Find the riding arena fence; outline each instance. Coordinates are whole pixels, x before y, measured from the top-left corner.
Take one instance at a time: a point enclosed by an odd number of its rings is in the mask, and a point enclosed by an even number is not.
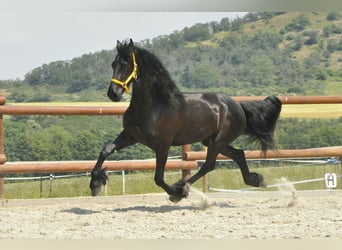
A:
[[[6,156],[4,152],[4,115],[18,116],[19,115],[90,115],[94,116],[111,115],[123,115],[127,108],[126,106],[46,106],[42,105],[38,106],[32,105],[6,105],[6,97],[0,97],[0,197],[2,197],[4,190],[4,178],[6,174],[31,173],[49,173],[72,172],[90,172],[95,164],[95,161],[47,161],[25,162],[7,162]],[[245,155],[247,159],[272,159],[299,158],[342,157],[342,145],[335,147],[308,149],[285,150],[268,151],[265,157],[261,151],[245,151]],[[166,166],[166,170],[181,170],[183,179],[189,178],[191,171],[198,169],[198,161],[205,159],[206,152],[202,151],[191,151],[191,145],[182,145],[182,159],[172,160],[168,160]],[[283,105],[292,104],[342,104],[342,96],[278,96]],[[123,160],[121,161],[106,161],[104,165],[109,171],[121,171],[126,170],[130,171],[137,170],[151,170],[155,169],[155,160]],[[257,100],[263,100],[266,96],[239,96],[233,97],[236,101]],[[206,178],[204,178],[203,186],[203,190],[207,191],[208,184],[206,182]],[[230,159],[220,154],[217,159],[224,160]]]

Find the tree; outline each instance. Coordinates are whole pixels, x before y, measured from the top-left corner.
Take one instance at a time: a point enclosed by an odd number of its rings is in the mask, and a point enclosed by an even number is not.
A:
[[[19,92],[13,92],[9,97],[9,99],[14,100],[16,102],[25,102],[29,100],[29,95],[28,97],[27,93]]]
[[[309,31],[304,33],[306,34],[305,35],[310,37],[308,39],[304,41],[304,44],[309,45],[317,44],[319,40],[319,36],[318,31]]]
[[[310,22],[309,18],[304,15],[306,14],[300,14],[292,20],[289,24],[285,26],[286,30],[291,31],[296,31],[296,32],[304,30],[306,26],[307,26],[311,23]]]
[[[302,35],[297,35],[294,40],[293,47],[292,45],[293,50],[298,51],[301,49],[304,41],[304,39]]]
[[[191,87],[195,86],[198,88],[202,89],[215,87],[219,86],[219,73],[216,68],[213,67],[207,64],[200,64],[189,70],[185,73],[188,74],[182,78],[188,81],[183,82],[183,86],[187,87]]]
[[[252,47],[256,49],[270,50],[271,49],[277,49],[279,44],[282,40],[282,36],[274,32],[259,32],[252,36],[248,41],[248,42],[250,45]]]
[[[334,39],[329,39],[328,42],[327,46],[327,50],[332,53],[333,52],[336,50],[337,50],[338,46],[338,42]]]
[[[238,18],[234,19],[231,23],[231,30],[233,31],[237,31],[237,32],[242,30],[244,25],[244,20],[241,18]]]
[[[181,33],[177,32],[173,32],[169,37],[169,45],[170,49],[176,49],[180,47],[180,46],[184,44],[184,41],[182,37]]]
[[[52,126],[47,128],[40,131],[35,131],[27,135],[28,139],[31,143],[32,151],[30,154],[31,160],[47,161],[60,160],[71,160],[71,154],[69,146],[70,144],[70,134],[65,130],[62,127],[55,125]]]
[[[250,57],[249,63],[247,67],[251,73],[247,75],[247,80],[256,86],[264,85],[265,86],[271,86],[275,84],[275,80],[276,78],[274,74],[275,69],[275,65],[274,64],[270,58],[263,54],[259,55],[254,55]]]
[[[258,20],[259,20],[260,16],[259,17],[259,13],[254,13],[250,12],[246,14],[243,18],[244,21],[247,22],[254,22]]]
[[[4,147],[6,155],[8,161],[28,161],[32,159],[30,157],[32,152],[31,143],[27,140],[26,131],[27,126],[26,122],[14,122],[10,120],[6,120],[5,124],[4,135],[5,140],[4,141]]]
[[[42,77],[42,72],[41,68],[35,68],[30,72],[25,75],[25,77],[24,82],[28,83],[30,85],[39,85],[41,83]]]
[[[209,29],[209,25],[208,24],[204,24],[198,23],[200,24],[195,24],[195,25],[189,28],[185,28],[183,31],[183,38],[185,41],[192,42],[200,41],[208,39],[210,35]]]
[[[221,30],[224,31],[229,31],[231,27],[231,23],[228,17],[226,18],[222,18],[220,22]]]
[[[74,93],[79,92],[88,88],[89,88],[91,80],[91,76],[89,72],[85,71],[75,71],[72,76],[72,78],[70,82],[70,88],[69,86],[66,90],[66,93]]]
[[[83,130],[85,131],[82,131],[73,138],[71,140],[70,146],[72,153],[72,158],[75,160],[89,160],[96,159],[100,150],[102,146],[103,141],[99,141],[99,135],[93,131],[87,130]]]
[[[341,16],[340,13],[336,12],[330,12],[329,14],[328,12],[326,19],[330,21],[332,21],[339,20]]]

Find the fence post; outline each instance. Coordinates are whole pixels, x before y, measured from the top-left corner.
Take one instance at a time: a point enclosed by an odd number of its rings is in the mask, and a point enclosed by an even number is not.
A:
[[[121,171],[122,177],[122,194],[125,195],[126,194],[125,187],[126,183],[125,178],[125,170],[123,170]]]
[[[185,152],[191,151],[191,144],[187,144],[189,145],[183,145],[182,148],[182,160],[185,160]],[[191,177],[191,170],[182,170],[182,179],[186,181],[187,180]]]
[[[4,176],[2,175],[0,175],[0,199],[3,195],[3,191],[4,192],[3,188],[4,184]]]
[[[3,129],[3,115],[4,114],[0,113],[0,159],[0,165],[4,164],[6,162],[6,158],[4,153],[3,136],[4,138]],[[0,199],[3,195],[4,191],[4,175],[1,175],[0,173]],[[0,105],[4,105],[6,101],[6,98],[4,97],[0,97]]]
[[[202,178],[202,190],[204,193],[208,193],[209,191],[209,173],[205,174]],[[207,152],[207,148],[208,147],[204,146],[202,148],[204,152]]]

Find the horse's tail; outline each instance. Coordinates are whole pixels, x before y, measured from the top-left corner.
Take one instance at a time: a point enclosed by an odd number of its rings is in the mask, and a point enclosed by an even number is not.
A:
[[[261,101],[244,101],[239,103],[243,109],[245,113],[247,123],[244,133],[250,136],[251,141],[259,141],[261,146],[262,151],[266,152],[265,151],[270,148],[275,148],[274,140],[273,139],[273,135],[277,120],[279,116],[281,110],[282,104],[278,97],[274,96],[270,96]]]

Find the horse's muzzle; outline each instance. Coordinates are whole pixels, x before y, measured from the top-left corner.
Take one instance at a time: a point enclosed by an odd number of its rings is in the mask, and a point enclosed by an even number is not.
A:
[[[115,88],[111,86],[108,88],[107,95],[108,97],[111,101],[116,102],[120,101],[122,96],[122,93],[119,93],[119,94],[114,91],[113,88]]]

